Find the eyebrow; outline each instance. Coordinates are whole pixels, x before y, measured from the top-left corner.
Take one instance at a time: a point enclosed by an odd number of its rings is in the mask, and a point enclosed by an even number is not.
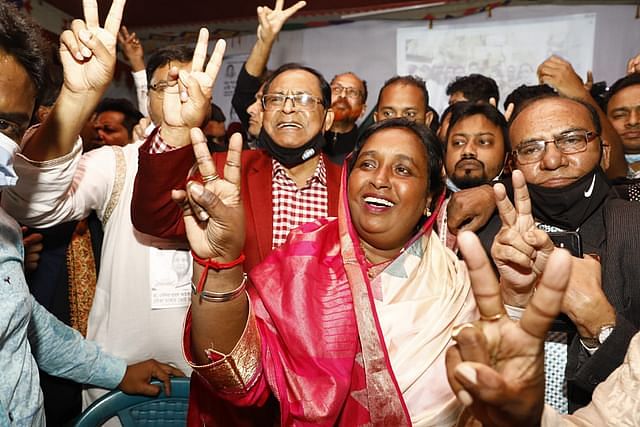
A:
[[[631,111],[629,110],[640,108],[640,104],[635,104],[637,105],[624,106],[618,107],[613,109],[611,113],[615,113],[621,111]]]
[[[0,119],[14,122],[21,126],[26,126],[30,119],[29,115],[25,113],[2,112],[0,115]]]
[[[574,127],[567,129],[560,132],[556,134],[554,134],[554,137],[556,137],[564,135],[568,133],[577,131],[594,132],[580,127]],[[529,138],[521,141],[518,145],[519,145],[536,142],[541,141],[548,141],[551,139],[545,139],[541,137],[535,138],[537,137],[532,137],[534,138]]]
[[[451,135],[454,136],[483,136],[487,135],[490,136],[494,136],[496,135],[492,132],[487,132],[471,133],[457,132]]]
[[[394,156],[394,160],[398,160],[407,161],[411,163],[412,165],[417,166],[412,157],[407,155],[402,154],[398,154]],[[365,151],[361,152],[358,158],[365,157],[363,156],[371,157],[375,157],[374,155],[378,153],[377,151],[373,150],[368,150],[370,151]]]

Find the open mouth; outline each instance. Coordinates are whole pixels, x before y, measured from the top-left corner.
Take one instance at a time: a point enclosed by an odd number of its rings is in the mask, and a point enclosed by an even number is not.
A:
[[[294,122],[284,122],[282,123],[278,123],[277,128],[278,129],[301,129],[303,128],[301,124]]]
[[[368,196],[364,198],[365,203],[371,206],[381,208],[387,207],[388,208],[392,207],[396,204],[388,200],[376,197],[370,196]]]

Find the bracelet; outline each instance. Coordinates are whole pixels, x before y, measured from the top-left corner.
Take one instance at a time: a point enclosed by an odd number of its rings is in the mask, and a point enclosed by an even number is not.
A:
[[[217,292],[204,290],[198,291],[195,284],[191,281],[192,292],[194,295],[199,293],[200,301],[204,300],[208,302],[220,303],[230,301],[234,299],[242,293],[243,293],[246,287],[248,277],[246,273],[243,273],[243,278],[239,286],[233,290],[228,292]]]
[[[211,267],[217,271],[234,267],[242,263],[245,259],[244,253],[241,253],[238,258],[228,263],[220,263],[211,259],[204,259],[197,256],[192,249],[191,253],[194,260],[200,265],[204,267],[204,269],[201,275],[197,285],[194,293],[199,293],[203,291],[208,272]]]

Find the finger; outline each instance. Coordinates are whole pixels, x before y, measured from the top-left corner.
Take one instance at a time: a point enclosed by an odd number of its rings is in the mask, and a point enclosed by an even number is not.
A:
[[[113,0],[108,14],[105,21],[104,29],[111,34],[115,36],[120,28],[121,21],[126,0]]]
[[[467,327],[460,329],[453,339],[455,340],[460,352],[461,357],[463,361],[471,361],[485,364],[489,364],[490,360],[489,354],[487,348],[487,340],[482,330],[477,327]]]
[[[306,1],[299,1],[294,5],[290,7],[284,11],[285,20],[288,19],[298,11],[304,7],[306,6]]]
[[[458,396],[460,392],[465,389],[456,377],[455,373],[456,369],[463,361],[458,346],[454,345],[449,348],[446,353],[445,358],[446,369],[447,377],[449,383],[455,395]]]
[[[192,128],[190,131],[190,135],[195,158],[200,173],[202,177],[208,176],[217,175],[217,171],[211,155],[208,148],[206,139],[202,131],[198,128]]]
[[[203,109],[207,109],[210,104],[209,97],[205,96],[203,89],[209,90],[207,88],[202,86],[194,76],[194,74],[190,74],[184,70],[180,70],[179,77],[180,84],[185,88],[180,92],[181,100],[184,102],[191,100],[195,109],[200,111]]]
[[[227,207],[214,193],[208,190],[200,184],[196,182],[190,182],[187,188],[189,198],[193,200],[196,205],[205,209],[209,216],[214,218],[219,217],[225,217],[226,213]],[[192,209],[194,208],[194,204],[192,204]]]
[[[276,0],[276,5],[275,3],[274,11],[282,11],[283,9],[284,4],[284,0]]]
[[[205,73],[210,76],[214,83],[224,58],[224,54],[226,49],[226,41],[223,39],[219,39],[216,43],[213,51],[205,70]]]
[[[80,45],[74,33],[70,30],[65,30],[60,37],[60,52],[68,51],[72,57],[78,61],[84,61],[85,57],[80,49]]]
[[[509,122],[514,111],[515,106],[514,103],[509,103],[506,110],[504,115],[507,122]]]
[[[194,51],[191,70],[194,71],[202,71],[205,63],[208,45],[209,33],[207,29],[203,27],[200,29],[196,45]]]
[[[78,33],[78,36],[83,45],[84,45],[89,49],[89,53],[93,54],[99,60],[104,63],[109,63],[111,60],[111,54],[107,48],[103,45],[99,38],[95,36],[91,31],[83,30]],[[87,56],[85,53],[84,48],[82,48],[82,52],[86,57],[90,57],[91,55]]]
[[[497,260],[508,261],[509,263],[518,265],[522,267],[531,268],[535,254],[535,249],[525,241],[520,233],[513,229],[506,228],[501,230],[495,238],[492,247],[492,256]]]
[[[458,244],[463,256],[468,269],[472,288],[480,314],[486,317],[491,317],[505,312],[500,292],[500,287],[490,262],[477,236],[470,232],[464,232],[458,234]]]
[[[491,104],[492,106],[497,108],[497,103],[495,97],[490,97],[489,102],[490,106]]]
[[[164,387],[164,391],[167,396],[170,396],[171,392],[171,378],[169,374],[170,370],[166,368],[170,365],[166,365],[158,363],[154,367],[152,374],[153,377],[163,382]]]
[[[207,211],[203,206],[199,205],[197,201],[193,198],[193,194],[198,193],[202,190],[198,188],[193,189],[192,186],[196,184],[201,187],[202,186],[200,183],[192,182],[187,183],[187,195],[189,208],[192,213],[193,217],[198,219],[201,222],[207,221],[211,217]]]
[[[503,405],[512,400],[512,396],[508,396],[506,383],[500,374],[490,367],[485,365],[474,362],[462,362],[456,367],[455,374],[455,378],[470,395],[475,402],[483,402],[491,404]]]
[[[96,30],[99,26],[99,22],[97,0],[83,0],[83,8],[86,25],[90,30]]]
[[[520,170],[516,170],[512,172],[512,179],[514,190],[515,209],[520,220],[528,221],[529,224],[533,224],[532,210],[530,198],[524,177]]]
[[[129,38],[129,33],[127,27],[124,25],[122,25],[118,34],[119,36],[122,35],[125,39]]]
[[[510,201],[507,197],[505,188],[503,184],[499,183],[493,186],[496,202],[496,206],[498,210],[499,215],[502,222],[506,226],[511,227],[515,225],[517,220],[517,214],[516,210]]]
[[[84,45],[83,39],[86,39],[91,34],[88,30],[86,25],[84,21],[76,19],[72,21],[71,25],[71,29],[77,41],[79,41],[78,46],[84,58],[90,58],[92,55],[92,51],[88,47]]]
[[[593,74],[594,73],[590,70],[588,70],[585,84],[585,88],[590,91],[592,89],[594,81]]]
[[[533,296],[522,317],[520,323],[521,328],[528,333],[533,336],[543,340],[553,321],[560,312],[564,294],[568,284],[572,266],[570,253],[566,250],[556,249],[551,255],[547,263],[545,270]]]
[[[238,133],[234,133],[230,138],[228,151],[224,169],[224,176],[226,180],[240,187],[241,177],[241,172],[242,140],[242,136]]]

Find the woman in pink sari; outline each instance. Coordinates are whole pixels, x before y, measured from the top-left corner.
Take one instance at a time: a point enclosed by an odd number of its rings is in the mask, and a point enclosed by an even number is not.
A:
[[[428,128],[403,119],[394,119],[373,125],[363,134],[344,173],[338,218],[308,223],[291,233],[287,242],[251,271],[249,280],[242,270],[243,216],[240,193],[240,141],[232,140],[222,180],[217,174],[206,148],[206,141],[198,129],[191,130],[194,149],[205,184],[189,183],[189,199],[208,210],[210,219],[201,222],[192,215],[186,203],[185,222],[194,257],[194,297],[185,326],[184,345],[185,357],[210,386],[210,392],[240,406],[263,405],[271,395],[280,403],[280,425],[414,425],[427,426],[455,424],[461,408],[447,382],[444,359],[454,325],[477,318],[466,267],[436,237],[431,228],[443,194],[442,146]]]

